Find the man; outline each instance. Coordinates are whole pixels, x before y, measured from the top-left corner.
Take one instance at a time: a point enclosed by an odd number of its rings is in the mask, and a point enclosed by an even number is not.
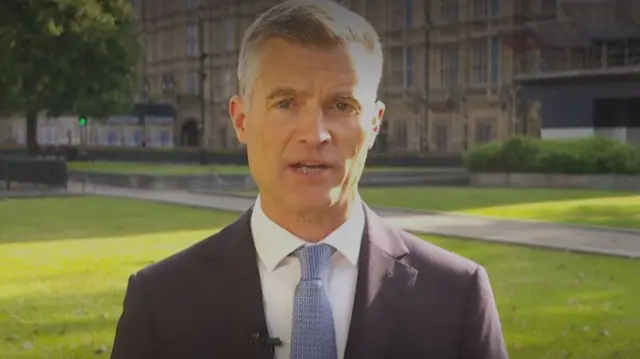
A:
[[[280,3],[255,20],[243,38],[238,69],[240,93],[229,101],[229,110],[239,141],[246,145],[250,170],[261,193],[254,206],[222,231],[173,256],[148,267],[130,277],[111,357],[117,359],[178,358],[378,359],[387,358],[410,359],[507,359],[501,326],[487,274],[482,267],[390,226],[375,214],[359,199],[357,187],[369,149],[373,146],[386,107],[375,98],[382,72],[382,50],[377,34],[364,19],[330,1],[292,0]]]

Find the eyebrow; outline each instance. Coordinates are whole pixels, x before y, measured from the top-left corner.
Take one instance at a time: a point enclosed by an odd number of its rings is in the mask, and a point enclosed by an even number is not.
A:
[[[277,98],[284,97],[293,96],[301,92],[291,87],[280,87],[271,91],[266,97],[267,100],[272,100]],[[351,100],[354,101],[359,102],[355,95],[347,90],[342,92],[338,92],[333,94],[332,98],[337,99]]]
[[[272,100],[276,98],[295,95],[298,91],[293,88],[289,87],[280,87],[273,90],[267,95],[266,99],[268,100]]]
[[[359,101],[355,95],[353,93],[349,92],[339,92],[335,94],[332,97],[336,99],[341,99],[350,100],[354,101],[359,102]]]

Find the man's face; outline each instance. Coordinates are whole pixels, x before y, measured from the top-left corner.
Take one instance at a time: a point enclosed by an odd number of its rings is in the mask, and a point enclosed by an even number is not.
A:
[[[376,100],[376,92],[379,79],[371,55],[366,54],[362,45],[326,49],[307,47],[278,39],[267,41],[261,49],[259,58],[255,59],[256,77],[250,92],[249,99],[236,96],[230,100],[230,112],[239,141],[246,144],[250,169],[263,198],[280,203],[295,211],[316,210],[326,208],[339,202],[351,200],[355,194],[368,152],[376,137],[384,111],[384,105]]]

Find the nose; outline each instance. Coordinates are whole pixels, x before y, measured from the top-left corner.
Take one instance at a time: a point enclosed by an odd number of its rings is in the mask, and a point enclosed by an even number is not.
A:
[[[331,135],[326,125],[324,111],[318,110],[304,116],[299,122],[298,135],[299,133],[298,141],[314,147],[321,145],[330,141],[331,139]]]

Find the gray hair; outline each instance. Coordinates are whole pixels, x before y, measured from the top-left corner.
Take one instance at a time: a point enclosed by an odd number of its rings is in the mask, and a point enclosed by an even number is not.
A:
[[[253,60],[257,57],[261,47],[269,40],[277,38],[282,39],[306,46],[326,48],[346,45],[350,43],[358,43],[364,45],[365,50],[375,61],[375,70],[378,76],[378,83],[382,73],[383,60],[382,47],[378,34],[370,23],[361,16],[330,0],[286,0],[274,6],[258,17],[245,32],[242,40],[237,73],[241,96],[248,98],[252,86],[258,72],[257,66],[252,65]]]

